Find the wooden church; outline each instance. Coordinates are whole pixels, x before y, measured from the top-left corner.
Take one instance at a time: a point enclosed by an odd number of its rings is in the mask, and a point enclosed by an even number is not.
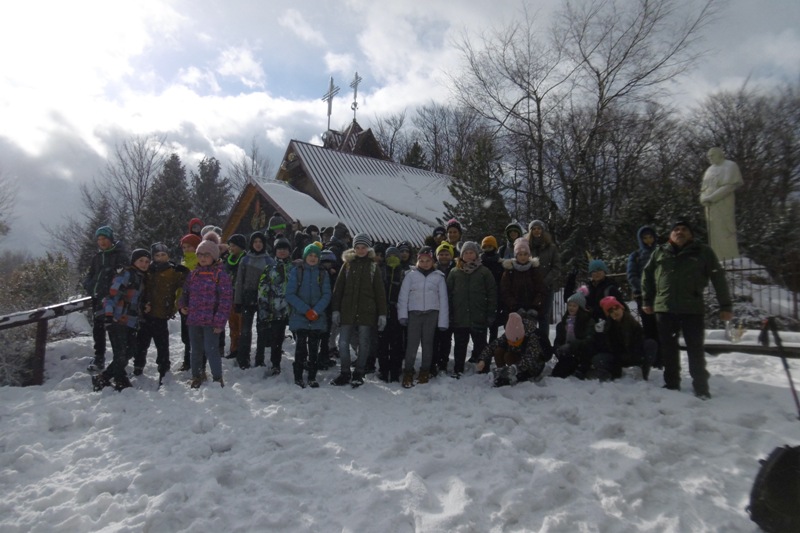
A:
[[[374,241],[392,244],[405,240],[419,247],[435,227],[448,218],[444,202],[456,203],[448,189],[449,176],[402,165],[388,160],[370,129],[363,130],[355,118],[344,131],[328,130],[323,136],[323,147],[296,140],[290,141],[274,181],[248,183],[237,199],[223,229],[226,238],[235,233],[249,234],[266,227],[271,216],[279,213],[287,222],[298,221],[303,226],[314,224],[321,229],[342,222],[352,235],[363,232],[369,234]],[[355,87],[360,79],[356,74]],[[352,109],[358,108],[355,100]]]

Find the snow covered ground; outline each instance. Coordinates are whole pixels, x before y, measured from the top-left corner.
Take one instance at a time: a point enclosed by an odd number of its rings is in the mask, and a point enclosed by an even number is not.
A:
[[[325,371],[321,389],[300,389],[292,383],[290,372],[265,380],[260,369],[241,371],[225,360],[225,389],[207,385],[196,391],[186,386],[187,373],[178,373],[159,390],[152,356],[144,376],[136,379],[136,389],[93,393],[85,368],[91,360],[91,337],[85,336],[48,345],[46,384],[40,387],[0,389],[0,530],[4,532],[96,531],[199,532],[277,531],[364,532],[467,532],[546,531],[553,532],[692,531],[756,532],[744,509],[761,459],[777,446],[800,443],[800,424],[780,358],[732,354],[709,359],[713,400],[704,402],[693,397],[687,374],[680,393],[662,390],[662,373],[655,369],[647,383],[635,369],[613,384],[552,379],[495,390],[486,375],[468,375],[459,381],[444,377],[408,390],[371,379],[358,390],[327,385],[335,370]],[[179,335],[172,335],[173,363],[182,359]],[[800,380],[800,364],[791,360],[796,380]],[[797,335],[784,334],[785,342],[800,340]],[[284,349],[292,355],[294,347],[288,339]]]

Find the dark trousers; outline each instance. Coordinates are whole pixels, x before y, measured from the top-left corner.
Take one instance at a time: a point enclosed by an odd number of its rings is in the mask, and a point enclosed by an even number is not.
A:
[[[101,310],[96,310],[92,320],[92,326],[93,346],[95,362],[101,363],[105,364],[106,338],[106,329],[105,318]]]
[[[679,390],[681,381],[680,374],[681,369],[680,356],[680,350],[678,336],[682,333],[687,349],[690,374],[693,380],[693,387],[696,395],[705,395],[709,393],[708,384],[709,374],[706,369],[706,364],[704,346],[704,338],[705,328],[703,315],[678,314],[670,313],[657,313],[656,318],[659,334],[661,355],[664,366],[664,377],[666,388]]]
[[[622,368],[634,366],[642,366],[647,360],[651,365],[654,360],[659,345],[652,339],[644,339],[642,349],[642,353],[631,354],[625,353],[620,353],[602,352],[595,355],[592,360],[592,364],[597,372],[599,379],[603,381],[610,379],[616,379],[622,376]]]
[[[471,337],[473,344],[472,357],[477,357],[483,350],[487,344],[487,328],[467,328],[453,328],[454,332],[454,373],[463,373],[465,364],[468,343]]]
[[[550,313],[553,301],[553,291],[548,288],[547,294],[544,300],[541,311],[537,318],[538,328],[543,338],[549,338],[550,328]]]
[[[639,310],[640,321],[644,331],[644,336],[654,340],[660,344],[660,337],[658,329],[656,315],[654,314],[647,314],[642,311],[643,303],[641,297],[636,297],[635,300]],[[652,366],[659,367],[664,366],[661,360],[660,349]]]
[[[287,324],[288,320],[267,321],[269,320],[258,320],[257,325],[258,341],[263,338],[263,344],[270,347],[270,362],[272,367],[280,368],[282,360],[282,348]],[[257,348],[255,365],[260,366],[264,365],[265,355],[265,348],[260,351],[261,355],[259,359],[259,352]]]
[[[134,367],[144,368],[146,365],[146,356],[152,341],[156,345],[157,355],[156,361],[159,373],[162,377],[166,372],[170,370],[171,365],[169,357],[169,338],[168,319],[152,317],[148,316],[140,327],[138,338],[138,349],[136,358],[134,360]]]
[[[187,318],[184,314],[180,313],[181,331],[181,340],[184,346],[184,367],[189,369],[190,365],[191,345],[190,341],[190,337],[188,327],[186,322]]]
[[[449,327],[447,330],[443,331],[437,329],[434,334],[434,361],[432,364],[431,372],[433,373],[437,371],[447,372],[452,343],[453,329]],[[435,365],[436,369],[432,369]]]
[[[237,358],[240,368],[249,368],[251,365],[250,356],[251,352],[252,334],[254,319],[257,313],[257,306],[245,306],[242,312],[240,343]],[[256,336],[256,365],[263,366],[266,346],[266,336],[259,334],[257,329]]]
[[[109,378],[118,379],[127,377],[126,368],[129,360],[134,358],[137,353],[137,330],[121,324],[112,323],[107,326],[107,329],[113,352],[113,358],[112,362],[102,374]]]
[[[295,331],[296,340],[295,359],[293,366],[294,376],[295,380],[301,380],[306,363],[308,360],[308,381],[315,380],[317,371],[319,349],[322,334],[322,330],[313,330],[301,329]]]
[[[393,382],[399,381],[401,377],[403,362],[405,355],[406,330],[395,317],[389,319],[385,328],[379,335],[379,346],[378,351],[379,371],[381,378]]]

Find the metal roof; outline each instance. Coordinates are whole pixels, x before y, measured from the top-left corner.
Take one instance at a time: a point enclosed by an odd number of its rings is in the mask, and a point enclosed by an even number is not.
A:
[[[294,140],[291,144],[299,159],[307,177],[313,181],[328,207],[348,228],[353,235],[363,232],[368,234],[376,241],[395,243],[405,240],[419,246],[445,218],[445,203],[456,204],[448,189],[449,176],[402,165],[398,163],[336,151]]]

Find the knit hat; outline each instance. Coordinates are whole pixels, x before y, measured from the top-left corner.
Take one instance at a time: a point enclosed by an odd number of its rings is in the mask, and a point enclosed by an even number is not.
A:
[[[589,262],[588,269],[588,273],[591,274],[596,271],[602,271],[608,273],[608,269],[604,261],[598,259],[594,259]]]
[[[139,259],[143,257],[147,257],[148,259],[152,259],[150,252],[146,249],[142,248],[138,248],[133,250],[131,254],[130,260],[131,264],[135,263]]]
[[[212,231],[216,232],[219,235],[223,234],[222,233],[222,229],[216,226],[212,225],[206,225],[201,229],[200,233],[201,237],[205,237],[205,235]]]
[[[275,250],[280,249],[291,249],[291,245],[288,239],[287,239],[283,237],[278,237],[280,238],[275,239],[273,247]]]
[[[537,219],[530,222],[528,229],[530,231],[535,227],[539,227],[544,231],[546,231],[546,224],[542,221]]]
[[[221,238],[219,234],[215,231],[214,232],[213,230],[208,232],[203,236],[203,240],[209,240],[213,242],[218,245],[221,243]]]
[[[607,296],[601,299],[599,303],[604,312],[608,315],[611,310],[616,307],[620,307],[620,308],[624,309],[624,307],[615,297],[611,296]]]
[[[521,315],[515,312],[511,312],[508,316],[504,331],[507,342],[513,346],[519,346],[523,341],[525,336],[524,327]]]
[[[197,247],[196,253],[199,256],[203,254],[209,254],[216,262],[219,258],[220,254],[219,246],[212,240],[204,239]]]
[[[694,234],[694,231],[692,225],[684,218],[677,218],[673,223],[670,231],[674,230],[677,226],[684,226],[688,228],[690,232],[690,233]]]
[[[477,243],[473,241],[467,241],[462,244],[460,254],[463,258],[465,252],[471,250],[475,252],[476,256],[480,256],[481,250]]]
[[[484,238],[481,243],[481,249],[488,248],[486,247],[490,247],[493,249],[498,249],[497,241],[494,236],[491,236],[491,235]]]
[[[453,218],[448,221],[446,225],[446,229],[448,230],[452,227],[454,227],[461,233],[463,232],[462,227],[460,223],[457,219]]]
[[[169,249],[166,244],[160,242],[152,245],[151,244],[151,249],[150,251],[152,256],[153,256],[158,253],[169,253]]]
[[[335,253],[329,249],[325,249],[320,252],[319,256],[320,262],[328,261],[334,263],[336,262],[336,258]]]
[[[399,241],[395,246],[398,250],[400,252],[409,252],[411,251],[411,247],[409,242],[407,241]]]
[[[577,303],[580,308],[585,309],[586,305],[586,298],[583,293],[579,291],[574,293],[568,298],[567,303]]]
[[[505,227],[504,233],[507,239],[510,240],[509,234],[511,231],[515,231],[518,233],[518,237],[523,235],[522,226],[516,222],[512,222]]]
[[[311,244],[314,244],[321,249],[323,248],[323,246],[322,242],[318,241],[315,241]]]
[[[369,248],[371,248],[373,244],[371,237],[365,233],[358,233],[353,240],[353,247],[354,247],[360,244],[364,245]]]
[[[308,255],[313,254],[317,256],[319,258],[321,254],[321,250],[317,245],[312,243],[305,247],[304,251],[303,252],[303,260],[304,258],[305,260]]]
[[[441,251],[445,250],[449,252],[451,256],[455,255],[453,246],[448,242],[444,241],[437,247],[436,252],[437,257]]]
[[[182,245],[187,244],[195,248],[200,244],[202,239],[199,235],[193,234],[190,233],[181,238],[180,244]]]
[[[376,254],[385,255],[386,251],[388,247],[387,243],[379,242],[374,244],[373,248]]]
[[[446,235],[446,229],[442,226],[438,226],[433,229],[432,235],[434,236],[441,235],[443,236]]]
[[[114,233],[112,228],[108,226],[102,226],[97,229],[95,233],[95,239],[101,236],[105,237],[114,242]]]
[[[276,213],[269,219],[268,225],[268,229],[273,231],[277,233],[283,233],[286,229],[286,221],[280,214]]]
[[[233,244],[244,250],[247,249],[247,240],[245,236],[241,234],[233,234],[228,240],[228,244]]]
[[[333,237],[334,237],[340,240],[344,239],[348,232],[347,227],[343,223],[339,222],[334,226],[333,231]]]
[[[434,252],[432,247],[428,246],[423,246],[419,251],[417,254],[418,257],[424,255],[433,258],[433,254]]]
[[[530,254],[530,247],[529,243],[527,239],[523,237],[518,237],[514,243],[514,253],[515,255],[523,251],[524,251]]]

